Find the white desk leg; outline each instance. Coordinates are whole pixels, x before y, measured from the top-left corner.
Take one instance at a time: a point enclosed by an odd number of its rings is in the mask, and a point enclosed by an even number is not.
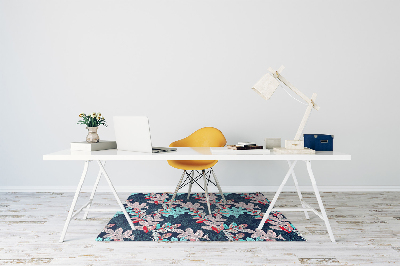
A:
[[[63,242],[69,225],[70,221],[72,217],[77,200],[86,176],[88,168],[89,162],[90,161],[85,161],[84,168],[77,188],[71,205],[62,233],[59,242]]]
[[[291,174],[297,162],[298,161],[294,161],[291,165],[286,175],[278,189],[271,203],[268,208],[268,209],[264,215],[262,220],[257,228],[259,230],[261,230],[264,224],[268,218],[270,213],[280,194],[283,188]]]
[[[292,171],[292,175],[294,182],[298,195],[299,198],[303,208],[307,208],[306,207],[303,202],[302,197],[302,195],[298,185],[298,183],[294,170]],[[307,211],[304,211],[306,219],[309,219],[309,216]],[[291,166],[291,161],[288,161],[289,167]]]
[[[321,211],[322,215],[324,221],[329,235],[332,242],[336,242],[335,241],[331,228],[327,215],[320,196],[319,191],[317,187],[315,179],[311,168],[311,161],[306,161],[307,168],[309,175],[314,191],[316,197]]]
[[[87,207],[84,214],[83,219],[87,219],[88,214],[89,210],[89,208],[90,208],[96,192],[101,176],[101,170],[99,170],[98,175],[93,188],[90,198],[89,202],[90,202]],[[107,161],[104,161],[104,166],[106,162]]]
[[[97,163],[99,164],[101,172],[102,172],[106,179],[114,195],[114,196],[118,203],[129,224],[131,226],[132,230],[135,230],[135,228],[132,221],[127,212],[125,208],[121,202],[116,192],[115,188],[114,188],[110,179],[104,168],[103,164],[98,159]]]

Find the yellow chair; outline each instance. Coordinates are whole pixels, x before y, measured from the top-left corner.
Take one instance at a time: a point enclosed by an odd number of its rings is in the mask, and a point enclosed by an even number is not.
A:
[[[189,186],[188,194],[187,198],[189,199],[193,183],[197,183],[200,187],[202,186],[196,182],[203,176],[204,188],[202,188],[205,192],[209,214],[211,213],[208,191],[208,183],[212,183],[217,186],[224,202],[226,202],[217,178],[212,168],[218,161],[216,160],[168,160],[168,164],[173,167],[184,171],[180,179],[170,202],[170,208],[175,198],[178,190],[188,184]],[[226,143],[226,139],[220,130],[212,127],[204,127],[191,134],[191,135],[183,139],[174,142],[170,144],[170,147],[224,147]],[[197,172],[201,170],[201,175],[194,176],[194,172]],[[211,174],[212,172],[215,182],[215,183],[211,181]],[[185,175],[187,176],[184,182],[183,181]],[[209,167],[211,169],[206,172]]]

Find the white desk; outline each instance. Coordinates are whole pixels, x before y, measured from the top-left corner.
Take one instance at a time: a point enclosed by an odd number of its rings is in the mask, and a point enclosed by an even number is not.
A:
[[[113,210],[90,209],[101,175],[104,175],[121,209],[133,230],[134,226],[129,216],[119,198],[105,169],[105,162],[111,160],[126,161],[149,160],[217,160],[281,161],[288,161],[289,168],[268,209],[258,227],[261,230],[271,211],[304,211],[307,220],[309,218],[308,211],[313,212],[324,221],[329,235],[332,242],[336,242],[334,238],[315,180],[311,167],[311,161],[352,160],[350,155],[337,152],[317,152],[313,155],[274,154],[260,155],[251,155],[225,154],[212,154],[210,148],[205,147],[199,148],[177,148],[177,152],[161,153],[146,153],[112,150],[94,151],[90,152],[65,150],[49,154],[43,156],[43,160],[76,160],[85,161],[83,172],[77,188],[61,235],[60,242],[63,242],[70,220],[83,210],[85,211],[84,218],[85,220],[89,211],[115,211]],[[294,167],[298,161],[305,161],[308,172],[319,206],[321,212],[318,212],[303,200],[294,171]],[[75,206],[87,173],[88,166],[91,161],[96,161],[100,168],[99,172],[90,197],[90,200],[74,213]],[[273,208],[283,188],[291,175],[295,184],[302,208]]]

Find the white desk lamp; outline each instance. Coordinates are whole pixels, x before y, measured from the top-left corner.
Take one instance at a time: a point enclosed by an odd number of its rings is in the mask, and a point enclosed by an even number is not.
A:
[[[274,148],[274,151],[278,153],[289,153],[300,154],[304,153],[309,154],[314,154],[315,151],[304,147],[304,141],[300,139],[304,128],[312,109],[318,110],[321,108],[315,104],[317,94],[313,92],[311,99],[306,96],[291,84],[282,76],[280,75],[284,68],[284,66],[282,66],[276,71],[271,68],[268,68],[269,73],[265,75],[256,83],[252,89],[261,95],[264,99],[268,100],[272,95],[280,84],[280,81],[301,97],[305,101],[308,103],[308,106],[299,127],[295,136],[294,140],[285,140],[285,148]]]

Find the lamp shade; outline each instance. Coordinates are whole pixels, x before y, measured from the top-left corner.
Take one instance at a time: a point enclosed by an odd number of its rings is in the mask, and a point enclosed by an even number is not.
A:
[[[267,73],[254,85],[252,89],[256,91],[258,93],[266,100],[268,100],[272,95],[279,85],[281,83],[276,79],[269,73]]]

